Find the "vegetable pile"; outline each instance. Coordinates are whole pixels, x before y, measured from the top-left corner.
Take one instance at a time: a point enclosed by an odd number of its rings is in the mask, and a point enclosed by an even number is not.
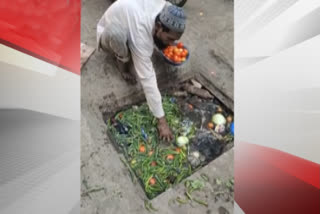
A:
[[[107,122],[109,134],[116,145],[124,155],[126,160],[121,159],[129,169],[130,174],[133,180],[137,179],[143,187],[149,199],[153,198],[172,186],[180,182],[193,173],[196,169],[193,164],[196,160],[190,161],[190,156],[200,152],[192,150],[194,146],[189,146],[194,140],[198,141],[197,129],[192,121],[185,118],[180,109],[176,98],[165,96],[163,99],[163,106],[168,124],[173,132],[175,141],[168,144],[160,141],[158,138],[157,121],[149,110],[146,103],[139,106],[133,106],[132,108],[119,112]],[[232,118],[225,119],[222,115],[222,109],[216,109],[217,114],[213,116],[212,121],[205,125],[206,129],[213,133],[217,131],[216,135],[219,135],[224,125],[228,125]],[[190,103],[187,110],[191,112],[196,110]],[[198,155],[197,159],[203,157]]]
[[[164,191],[172,185],[178,183],[192,173],[192,169],[187,159],[187,148],[185,144],[180,147],[173,145],[167,145],[158,141],[157,122],[149,110],[147,104],[143,104],[139,107],[135,107],[119,113],[115,117],[110,120],[108,125],[111,133],[114,137],[116,142],[125,156],[132,170],[140,182],[143,186],[148,197],[152,198]],[[164,97],[163,105],[167,121],[177,139],[183,132],[188,136],[183,136],[184,140],[193,135],[192,128],[187,135],[181,127],[182,117],[178,106],[172,98]]]

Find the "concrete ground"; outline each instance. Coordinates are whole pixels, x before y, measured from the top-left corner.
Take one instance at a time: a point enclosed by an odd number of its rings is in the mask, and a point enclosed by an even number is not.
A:
[[[149,213],[144,207],[145,194],[139,184],[133,184],[128,171],[120,159],[121,157],[115,150],[106,134],[106,126],[103,121],[102,112],[112,112],[119,109],[124,105],[129,105],[144,99],[144,95],[139,84],[132,86],[127,85],[122,79],[116,68],[112,57],[108,54],[96,51],[82,69],[81,86],[81,179],[82,198],[81,203],[81,212],[89,214],[96,213],[110,213],[114,214],[127,213]],[[233,0],[202,0],[200,1],[188,1],[185,7],[188,17],[187,29],[182,40],[189,48],[191,55],[189,62],[175,73],[171,67],[166,66],[156,54],[154,58],[155,68],[157,72],[159,87],[163,89],[184,79],[194,77],[205,83],[215,96],[224,101],[233,110]],[[233,177],[233,148],[191,176],[190,179],[198,178],[201,173],[208,175],[210,179],[206,184],[206,188],[201,192],[197,193],[199,198],[208,202],[210,206],[206,207],[195,203],[189,204],[167,203],[178,196],[183,197],[184,187],[183,183],[165,192],[151,201],[154,207],[159,209],[158,213],[233,213],[233,201],[228,201],[221,199],[215,201],[215,193],[216,185],[213,179],[220,178],[225,181]],[[101,16],[111,3],[110,0],[82,0],[81,41],[91,46],[96,46],[96,25]]]

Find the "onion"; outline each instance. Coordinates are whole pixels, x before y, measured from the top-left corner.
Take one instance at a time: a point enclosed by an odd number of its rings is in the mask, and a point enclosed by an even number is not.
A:
[[[226,123],[226,119],[222,114],[218,113],[214,115],[213,114],[212,121],[213,123],[217,125],[224,125]]]
[[[189,139],[185,136],[181,136],[177,138],[177,145],[180,147],[182,147],[189,143]]]
[[[219,133],[223,133],[225,130],[225,125],[221,124],[219,125],[217,125],[215,129],[215,132]]]
[[[199,158],[200,154],[198,151],[194,151],[192,154],[195,158]]]

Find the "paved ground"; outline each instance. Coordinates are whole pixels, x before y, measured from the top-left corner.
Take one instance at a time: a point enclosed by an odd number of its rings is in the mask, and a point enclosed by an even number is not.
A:
[[[128,105],[143,99],[143,94],[139,85],[129,86],[122,80],[110,55],[96,51],[82,69],[81,88],[81,105],[82,109],[81,118],[81,176],[82,182],[81,187],[82,193],[92,190],[91,194],[83,194],[81,204],[81,212],[90,214],[95,213],[148,213],[144,207],[144,201],[146,197],[139,184],[133,185],[127,170],[106,135],[106,127],[103,121],[101,111],[111,112],[124,105]],[[189,1],[185,6],[189,18],[187,30],[182,39],[188,46],[192,55],[188,64],[173,74],[172,69],[168,67],[155,55],[154,59],[160,88],[165,88],[191,76],[200,76],[210,83],[210,88],[217,97],[226,101],[233,109],[233,1],[227,0],[203,0],[201,1]],[[183,196],[184,187],[183,183],[152,200],[153,205],[159,209],[158,213],[225,213],[221,207],[225,207],[231,214],[233,209],[233,202],[227,202],[223,200],[214,201],[215,196],[213,189],[215,189],[214,178],[222,178],[226,180],[233,177],[233,149],[226,153],[192,176],[195,178],[205,172],[210,178],[205,191],[198,196],[210,203],[208,208],[198,204],[188,205],[168,204],[169,200],[178,196]],[[81,41],[91,46],[96,46],[96,25],[103,13],[110,4],[110,0],[82,0],[82,18]]]

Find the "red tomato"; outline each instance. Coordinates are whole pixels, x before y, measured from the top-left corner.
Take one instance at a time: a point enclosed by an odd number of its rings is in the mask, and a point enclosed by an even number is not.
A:
[[[208,126],[209,129],[213,129],[214,128],[214,124],[211,122],[209,122],[207,126]]]
[[[178,154],[179,152],[180,154],[181,150],[180,148],[176,148],[175,150]]]
[[[181,42],[180,41],[177,45],[178,48],[183,48],[183,43]]]
[[[179,60],[179,56],[175,55],[174,54],[173,60],[174,62],[178,62]]]
[[[167,160],[173,160],[174,159],[174,155],[170,154],[168,155],[167,156]]]
[[[174,47],[175,46],[170,46],[167,48],[169,52],[173,51]]]
[[[156,184],[156,179],[155,178],[151,178],[149,181],[149,184],[152,186]]]
[[[144,153],[146,150],[145,146],[143,145],[142,144],[139,148],[139,152]]]

